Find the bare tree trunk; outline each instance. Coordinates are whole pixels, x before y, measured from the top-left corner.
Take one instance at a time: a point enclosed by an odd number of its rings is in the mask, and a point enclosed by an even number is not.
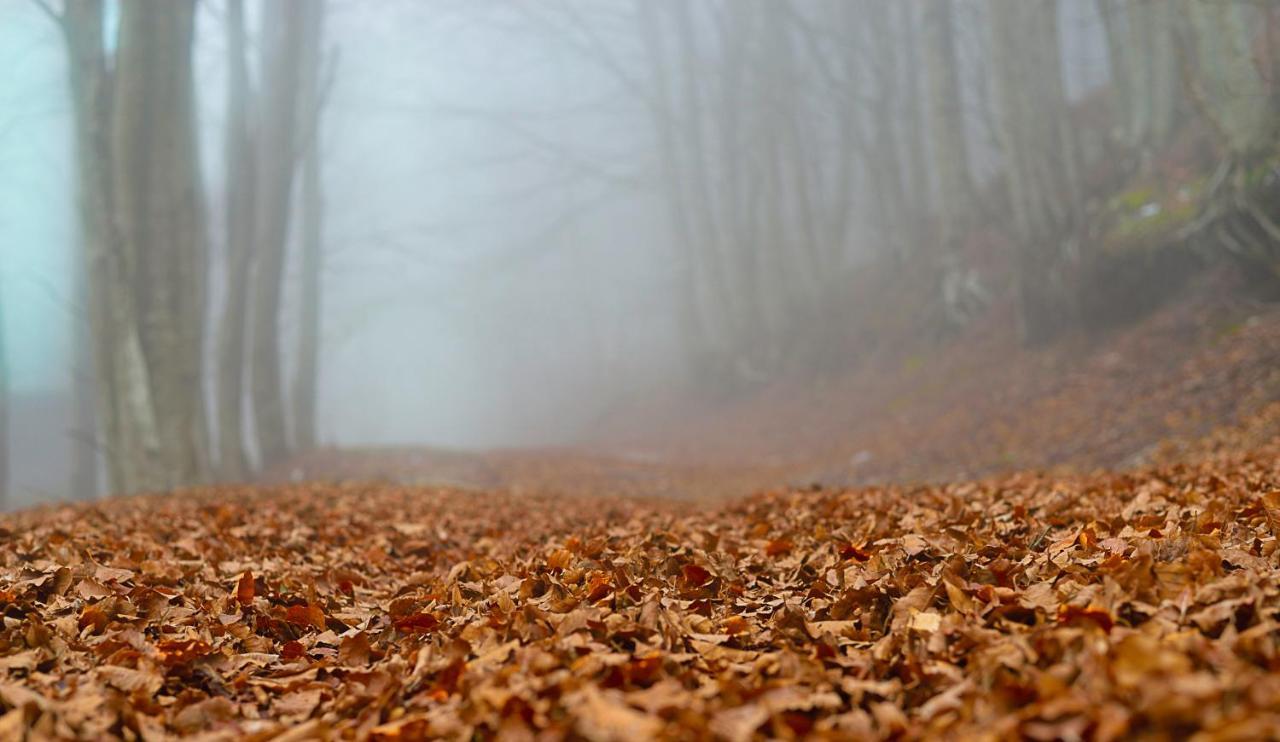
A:
[[[113,76],[103,45],[104,10],[100,0],[79,0],[68,4],[62,22],[69,58],[68,68],[75,122],[82,252],[88,279],[87,289],[94,362],[94,382],[99,439],[106,448],[111,488],[116,492],[158,487],[161,482],[153,475],[159,444],[146,369],[138,336],[136,314],[126,276],[127,268],[114,214],[110,140]]]
[[[877,205],[873,216],[880,225],[883,240],[898,261],[905,258],[913,240],[912,226],[913,214],[919,206],[918,194],[909,191],[905,184],[910,175],[901,155],[900,128],[898,124],[900,88],[897,77],[900,63],[907,61],[897,52],[898,40],[894,32],[892,6],[872,0],[866,4],[862,14],[868,30],[867,41],[872,51],[873,73],[876,89],[876,103],[872,108],[875,145],[873,149],[874,162],[870,164],[878,176],[874,185]],[[916,143],[908,141],[908,146],[915,147]]]
[[[10,397],[11,391],[9,377],[9,371],[5,338],[3,294],[0,294],[0,513],[9,508],[9,447]]]
[[[1187,81],[1199,90],[1202,96],[1201,115],[1209,119],[1223,140],[1221,144],[1233,160],[1244,162],[1263,149],[1274,148],[1269,95],[1265,79],[1256,65],[1251,45],[1252,33],[1250,22],[1256,19],[1246,14],[1260,11],[1233,3],[1184,0],[1181,19],[1189,31],[1188,47],[1181,51],[1195,60],[1195,64],[1183,66],[1197,79]]]
[[[951,0],[927,0],[924,19],[924,54],[928,95],[929,126],[932,159],[937,177],[938,212],[942,228],[941,238],[946,249],[950,250],[970,207],[973,187],[969,167],[968,148],[955,39],[955,25]]]
[[[301,319],[299,329],[299,350],[297,374],[293,389],[294,399],[295,441],[299,450],[310,450],[316,446],[316,411],[320,342],[322,221],[323,196],[320,190],[319,159],[313,143],[308,146],[303,162],[301,203],[302,253]]]
[[[727,354],[725,338],[714,329],[715,318],[709,307],[719,305],[723,311],[724,277],[706,258],[710,248],[702,238],[701,224],[693,215],[691,184],[684,171],[690,165],[682,154],[679,124],[676,118],[678,80],[662,42],[667,36],[661,29],[661,5],[647,0],[637,0],[635,7],[653,86],[648,107],[655,135],[665,204],[674,230],[681,259],[677,269],[680,280],[680,319],[686,351],[691,362],[691,372],[697,382],[715,378],[720,357]]]
[[[160,449],[159,483],[166,487],[198,481],[207,474],[207,437],[201,366],[204,333],[206,252],[203,207],[195,137],[191,59],[195,6],[194,0],[137,0],[121,6],[119,50],[116,55],[112,137],[113,188],[124,262],[137,303],[140,339],[155,412]],[[143,382],[130,376],[128,383]]]
[[[228,59],[227,115],[225,146],[227,291],[218,338],[217,365],[217,409],[221,477],[230,480],[240,480],[247,476],[249,468],[245,447],[243,423],[247,308],[252,250],[255,197],[253,134],[250,130],[249,104],[250,94],[243,0],[229,0],[227,7]]]
[[[269,466],[286,457],[289,445],[279,343],[279,316],[292,186],[296,156],[297,105],[303,32],[299,17],[306,4],[304,0],[281,0],[263,5],[263,62],[262,115],[260,120],[254,240],[257,273],[254,278],[253,329],[251,368],[253,410],[262,466]]]
[[[322,224],[323,208],[321,147],[322,125],[321,37],[323,5],[315,1],[309,8],[306,19],[301,110],[305,124],[301,133],[304,138],[302,162],[300,204],[301,240],[301,307],[298,342],[298,363],[293,390],[293,404],[295,443],[299,450],[313,449],[317,443],[316,415],[321,329]]]
[[[919,38],[918,27],[911,3],[897,3],[902,17],[903,37],[904,85],[903,96],[906,102],[902,124],[905,143],[906,163],[904,187],[910,198],[916,214],[924,214],[930,211],[932,200],[929,193],[925,154],[927,147],[920,81],[922,76],[919,64]],[[914,224],[913,241],[918,242],[921,230]]]
[[[96,417],[94,395],[94,377],[91,322],[82,304],[74,315],[72,333],[73,351],[72,374],[72,405],[73,421],[69,485],[71,496],[80,500],[94,499],[98,492],[98,444],[96,436]],[[89,296],[86,256],[80,255],[73,265],[74,282],[73,295],[79,297]]]
[[[1135,2],[1128,0],[1096,0],[1106,36],[1114,101],[1119,121],[1120,140],[1125,149],[1136,155],[1139,163],[1147,162],[1154,150],[1164,144],[1172,130],[1177,102],[1176,66],[1174,55],[1174,37],[1171,14],[1176,10],[1174,2]]]
[[[1034,343],[1047,338],[1074,319],[1074,287],[1070,285],[1073,264],[1077,259],[1072,238],[1080,216],[1079,189],[1065,97],[1063,91],[1056,0],[991,0],[989,18],[992,25],[992,63],[998,94],[1003,158],[1013,227],[1018,244],[1015,261],[1016,293],[1021,340]]]
[[[69,2],[60,20],[67,44],[76,139],[82,236],[94,361],[99,438],[106,448],[112,488],[118,492],[157,489],[200,480],[206,467],[207,445],[201,379],[204,301],[204,226],[194,130],[191,67],[194,1],[140,0],[122,5],[114,59],[104,50],[104,5],[96,0]]]

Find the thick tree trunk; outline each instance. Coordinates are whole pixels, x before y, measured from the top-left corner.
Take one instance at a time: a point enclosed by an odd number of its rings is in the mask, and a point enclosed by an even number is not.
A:
[[[1262,150],[1274,149],[1273,111],[1266,81],[1256,64],[1252,47],[1252,22],[1263,22],[1263,17],[1248,15],[1261,11],[1238,4],[1184,0],[1182,20],[1189,32],[1188,42],[1180,52],[1195,61],[1182,66],[1194,78],[1187,83],[1197,89],[1200,100],[1200,113],[1211,121],[1227,155],[1235,161],[1245,162]]]
[[[146,376],[128,375],[123,383],[140,385],[149,382],[160,455],[155,478],[164,488],[199,481],[207,474],[207,435],[201,368],[204,332],[206,253],[203,206],[194,124],[191,58],[195,3],[191,0],[135,0],[121,6],[119,49],[116,56],[111,155],[116,223],[120,226],[121,256],[137,308],[138,329]]]
[[[260,120],[254,240],[257,273],[254,278],[251,386],[254,417],[262,466],[269,466],[283,459],[289,450],[286,410],[279,349],[279,315],[296,151],[297,107],[303,32],[299,14],[304,11],[305,0],[281,0],[263,5],[264,17],[262,31],[264,54]]]
[[[247,303],[250,282],[255,198],[253,135],[250,129],[249,104],[250,94],[243,0],[229,0],[227,7],[228,59],[227,114],[225,149],[226,187],[226,227],[227,289],[218,338],[217,363],[217,405],[220,475],[227,480],[243,480],[249,472],[243,428]]]
[[[197,481],[204,475],[207,447],[200,367],[203,333],[204,232],[192,104],[191,53],[195,3],[188,0],[139,0],[121,5],[115,57],[110,60],[103,44],[104,4],[95,0],[70,1],[61,20],[67,43],[76,140],[83,254],[93,350],[97,427],[107,455],[113,491],[160,489]]]
[[[82,256],[88,281],[87,290],[93,352],[98,437],[106,449],[111,490],[128,491],[157,487],[161,484],[154,473],[159,444],[147,375],[137,330],[137,321],[114,213],[110,138],[113,78],[103,46],[104,9],[100,0],[80,0],[68,4],[63,22],[69,59],[68,70],[75,122]]]

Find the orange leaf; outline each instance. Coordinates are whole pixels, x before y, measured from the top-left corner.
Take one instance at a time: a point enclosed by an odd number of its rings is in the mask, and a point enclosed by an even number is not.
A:
[[[422,612],[401,618],[394,621],[394,625],[397,630],[407,633],[425,633],[436,629],[440,623],[438,618],[434,614]]]
[[[572,563],[573,557],[572,553],[566,549],[559,549],[551,554],[548,558],[547,563],[548,567],[554,570],[561,570],[565,569]]]
[[[446,697],[456,692],[458,685],[466,664],[465,660],[459,658],[454,660],[443,670],[437,678],[434,690],[434,694],[438,695],[442,694]]]
[[[871,553],[867,551],[863,548],[850,543],[840,549],[840,558],[847,561],[851,559],[860,562],[867,562],[871,557]]]
[[[85,606],[78,621],[78,627],[82,630],[89,626],[93,626],[93,633],[101,633],[106,627],[111,619],[109,617],[98,603]]]
[[[310,626],[322,631],[325,627],[325,616],[322,609],[314,603],[309,603],[305,605],[295,605],[288,608],[285,619],[289,623],[301,626]]]
[[[252,604],[255,596],[255,587],[253,575],[251,571],[245,571],[241,576],[238,582],[236,593],[237,600],[243,607]]]
[[[290,641],[285,643],[280,654],[283,660],[290,661],[298,659],[305,655],[305,649],[298,641]]]
[[[1069,624],[1092,623],[1109,633],[1114,624],[1114,620],[1106,609],[1096,605],[1091,605],[1084,607],[1065,605],[1059,607],[1057,621],[1062,624]]]
[[[591,581],[588,589],[587,600],[594,603],[603,600],[611,594],[612,594],[614,589],[607,576],[603,574],[597,574]]]
[[[792,550],[793,546],[791,541],[785,539],[771,540],[767,543],[764,550],[767,557],[775,557],[787,554]]]
[[[747,632],[751,626],[744,618],[735,615],[727,618],[723,623],[723,629],[725,633],[731,636],[739,635]]]
[[[711,577],[711,573],[701,566],[694,564],[687,564],[682,569],[682,578],[685,583],[690,586],[699,586],[703,585],[709,581]]]
[[[652,653],[636,659],[627,664],[626,674],[629,681],[634,684],[646,685],[652,683],[661,669],[663,664],[662,656],[656,653]]]

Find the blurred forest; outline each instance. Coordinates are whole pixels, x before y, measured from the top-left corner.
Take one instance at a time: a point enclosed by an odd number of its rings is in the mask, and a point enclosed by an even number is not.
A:
[[[644,0],[388,3],[155,0],[8,0],[10,14],[42,15],[64,54],[74,188],[63,194],[77,217],[69,294],[73,380],[65,397],[72,439],[64,489],[76,497],[246,479],[318,446],[325,339],[347,318],[327,303],[342,245],[328,224],[356,206],[357,194],[330,195],[351,174],[326,163],[332,118],[371,115],[342,97],[368,84],[369,67],[343,54],[347,19],[380,15],[411,27],[430,15],[556,49],[560,89],[580,83],[590,99],[540,93],[529,111],[480,101],[409,106],[424,139],[434,120],[464,120],[498,164],[475,161],[467,168],[503,185],[507,144],[535,152],[569,183],[554,193],[591,193],[544,209],[545,232],[518,226],[507,240],[521,249],[485,264],[498,275],[549,243],[587,238],[568,228],[609,198],[638,204],[647,227],[601,219],[603,259],[537,291],[559,297],[565,284],[600,284],[590,300],[566,299],[577,331],[562,352],[594,375],[547,384],[559,406],[591,407],[590,419],[638,404],[659,388],[664,399],[743,396],[779,378],[843,373],[885,348],[934,346],[977,325],[1031,347],[1125,323],[1168,301],[1189,277],[1209,266],[1234,263],[1246,278],[1231,289],[1269,300],[1280,283],[1280,6],[1249,0],[733,0]],[[609,299],[620,289],[593,269],[637,249],[655,266],[641,302]],[[640,316],[663,317],[656,346],[629,342],[629,326]],[[405,253],[430,254],[449,234],[407,235]],[[363,178],[389,168],[397,155],[383,151],[365,158]],[[544,198],[554,187],[538,185],[527,198]],[[604,124],[574,124],[605,112]],[[360,384],[380,386],[372,368]]]

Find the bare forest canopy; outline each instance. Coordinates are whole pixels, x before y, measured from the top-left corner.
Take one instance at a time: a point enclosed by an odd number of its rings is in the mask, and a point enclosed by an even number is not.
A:
[[[1271,299],[1280,280],[1280,6],[1265,0],[430,0],[0,0],[0,164],[0,417],[0,449],[45,452],[0,459],[0,490],[14,468],[13,503],[253,479],[321,446],[402,445],[489,446],[606,445],[642,410],[672,425],[678,410],[730,405],[780,383],[838,378],[888,357],[896,369],[959,337],[1007,338],[1002,354],[1116,327],[1173,300],[1190,275],[1228,264],[1244,278],[1214,290]]]

